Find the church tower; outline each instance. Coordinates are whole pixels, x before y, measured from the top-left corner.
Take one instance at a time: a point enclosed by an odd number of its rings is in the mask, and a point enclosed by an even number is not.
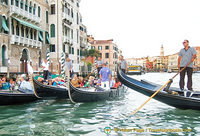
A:
[[[160,52],[160,56],[162,56],[163,58],[164,54],[164,48],[162,44],[161,46]]]

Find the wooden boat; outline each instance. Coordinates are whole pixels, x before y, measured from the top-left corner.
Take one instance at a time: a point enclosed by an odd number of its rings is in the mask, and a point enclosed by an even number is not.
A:
[[[185,96],[183,91],[180,91],[180,89],[171,87],[168,91],[161,90],[154,98],[159,101],[174,107],[182,109],[191,109],[200,110],[200,92],[195,92],[192,94],[191,92],[187,91],[188,94],[189,92],[189,95]],[[121,82],[128,87],[136,91],[145,95],[150,96],[154,93],[160,88],[161,88],[161,85],[156,84],[146,81],[143,80],[139,81],[135,79],[131,78],[127,76],[120,70],[118,70],[118,77]],[[190,97],[190,93],[192,96]]]
[[[43,84],[34,79],[33,78],[33,82],[35,89],[35,91],[36,95],[42,98],[69,98],[67,89],[65,88],[67,87],[61,87],[46,85]]]
[[[106,100],[118,97],[123,95],[126,90],[124,86],[123,85],[121,86],[117,89],[115,89],[105,90],[99,87],[97,88],[91,87],[93,88],[75,88],[70,82],[70,92],[72,100],[76,102],[93,102]]]
[[[9,105],[22,104],[32,102],[38,99],[34,94],[35,93],[26,93],[19,91],[21,90],[17,91],[12,91],[0,90],[0,103],[1,107],[3,105]]]
[[[129,68],[128,69],[127,74],[130,75],[140,75],[144,74],[144,72],[142,68],[142,66],[138,65],[131,65],[127,67]]]

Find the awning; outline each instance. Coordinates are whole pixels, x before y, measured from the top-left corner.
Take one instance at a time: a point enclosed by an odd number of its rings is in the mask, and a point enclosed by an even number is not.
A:
[[[49,34],[50,33],[46,32],[46,40],[47,44],[50,44]]]
[[[9,29],[6,23],[6,22],[5,18],[1,16],[2,20],[2,28],[7,32],[9,32]]]
[[[41,33],[43,32],[39,32],[38,37],[39,35],[39,40],[43,42],[43,35]]]
[[[39,31],[44,31],[44,30],[37,26],[24,21],[15,17],[12,18],[16,19],[19,23],[31,28],[35,29]]]

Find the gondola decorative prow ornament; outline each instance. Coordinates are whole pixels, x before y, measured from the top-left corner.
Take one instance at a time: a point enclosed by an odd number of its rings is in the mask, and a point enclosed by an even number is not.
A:
[[[188,64],[189,66],[192,62],[193,61],[190,62],[183,68],[175,75],[169,80],[167,80],[169,81],[165,84],[159,89],[147,100],[137,109],[132,113],[129,114],[128,117],[135,114],[147,103],[156,95],[162,90],[166,87],[164,86],[166,86],[171,83],[171,80],[172,82],[174,78],[179,75],[182,71],[188,67]]]

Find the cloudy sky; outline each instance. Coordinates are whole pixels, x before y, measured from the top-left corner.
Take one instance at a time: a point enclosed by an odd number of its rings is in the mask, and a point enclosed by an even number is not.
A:
[[[113,38],[114,40],[122,50],[124,55],[126,58],[135,57],[139,57],[159,55],[160,51],[160,47],[163,43],[165,50],[165,55],[176,53],[183,47],[182,43],[184,39],[188,39],[191,46],[200,46],[200,0],[82,0],[80,6],[80,10],[83,17],[83,23],[87,26],[88,30],[88,34],[92,35],[98,40],[105,39],[109,39]]]

